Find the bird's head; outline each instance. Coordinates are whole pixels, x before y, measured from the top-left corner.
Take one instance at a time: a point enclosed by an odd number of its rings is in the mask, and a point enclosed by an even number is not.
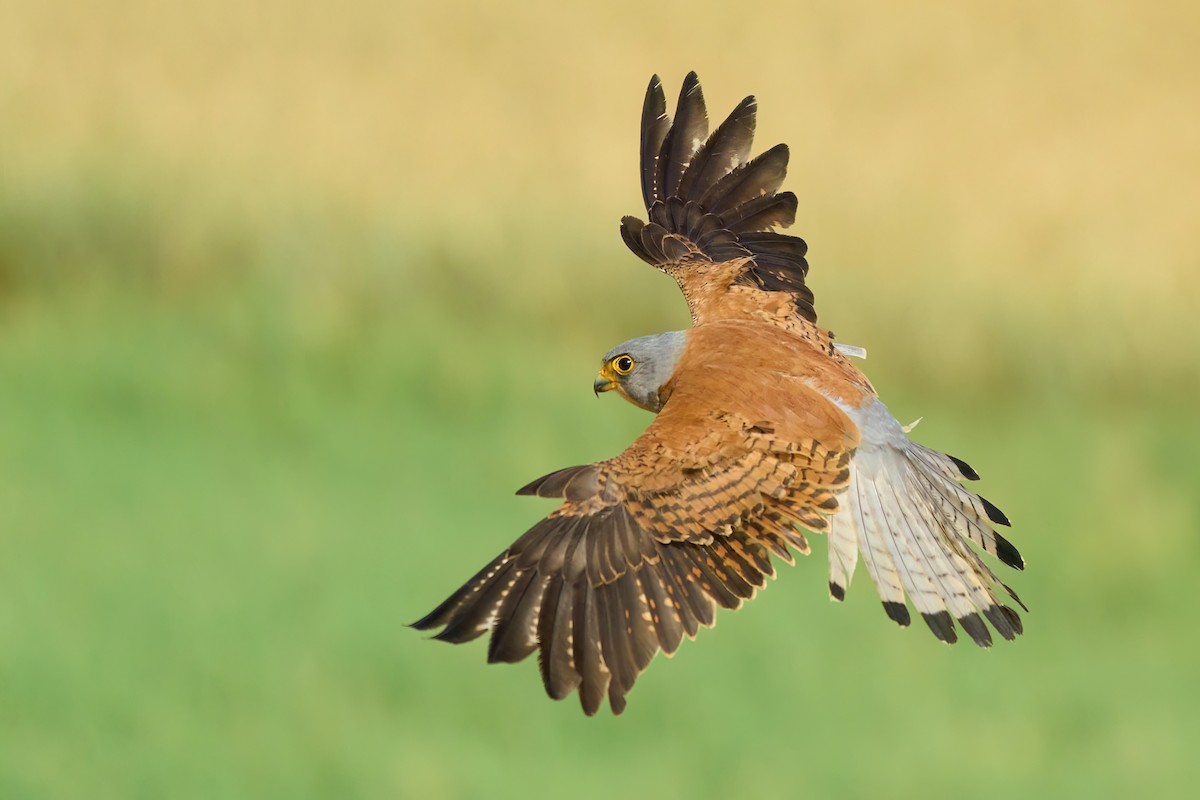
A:
[[[674,374],[676,365],[685,347],[688,331],[673,331],[633,339],[614,347],[603,357],[601,367],[593,385],[596,394],[613,390],[633,404],[656,413],[661,410],[669,394],[669,389],[665,389]]]

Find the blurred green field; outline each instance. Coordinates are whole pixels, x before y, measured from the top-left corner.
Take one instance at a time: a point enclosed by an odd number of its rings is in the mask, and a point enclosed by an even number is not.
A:
[[[873,0],[798,10],[782,4],[732,17],[727,9],[690,4],[507,7],[211,2],[195,8],[120,0],[99,4],[15,3],[0,30],[0,738],[0,797],[351,797],[474,798],[565,793],[572,797],[1191,797],[1200,778],[1200,642],[1194,584],[1200,561],[1200,317],[1193,308],[1200,285],[1200,10],[1167,3],[1016,3],[989,10],[934,3],[919,13]],[[1024,638],[984,652],[890,624],[861,570],[844,606],[826,600],[824,541],[748,606],[646,671],[622,717],[583,718],[576,702],[545,699],[534,664],[489,668],[483,645],[448,647],[405,628],[553,506],[511,492],[547,470],[614,455],[649,422],[646,413],[590,390],[599,356],[618,340],[687,324],[675,286],[623,250],[616,220],[638,210],[636,123],[646,79],[658,71],[672,93],[688,69],[699,70],[714,117],[751,91],[760,97],[759,149],[786,139],[821,319],[845,341],[870,348],[869,373],[898,417],[925,417],[916,438],[967,459],[984,475],[980,490],[1008,513],[1029,568],[1010,580],[1031,607]]]

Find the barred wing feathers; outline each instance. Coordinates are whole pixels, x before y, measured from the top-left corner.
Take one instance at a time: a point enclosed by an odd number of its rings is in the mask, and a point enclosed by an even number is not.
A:
[[[489,661],[516,662],[537,652],[547,694],[558,700],[577,690],[585,713],[594,715],[606,696],[614,713],[620,713],[636,679],[659,650],[672,655],[682,640],[715,623],[715,607],[736,609],[775,575],[771,553],[791,562],[790,548],[808,553],[808,543],[796,526],[825,532],[849,479],[849,449],[829,449],[813,439],[781,435],[774,427],[715,412],[703,426],[711,433],[694,439],[684,435],[703,418],[685,396],[674,396],[644,434],[620,456],[609,461],[556,471],[522,488],[519,493],[564,499],[562,506],[532,528],[415,626],[420,630],[442,628],[435,638],[459,644],[490,633]],[[826,432],[825,440],[843,441],[835,432]]]

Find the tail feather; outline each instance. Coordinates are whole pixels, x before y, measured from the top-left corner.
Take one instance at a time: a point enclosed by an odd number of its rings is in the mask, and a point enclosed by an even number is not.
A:
[[[948,545],[965,563],[965,568],[976,574],[986,587],[987,595],[991,601],[996,601],[1001,594],[1006,594],[1027,611],[1029,610],[1013,590],[1003,582],[977,552],[966,543],[968,539],[975,540],[961,532],[954,524],[954,518],[944,515],[940,515],[931,506],[930,510],[937,524],[943,527],[943,539]],[[1006,541],[976,518],[973,522],[999,541],[1011,547]],[[1017,563],[1008,565],[1023,570],[1023,563],[1017,553]],[[922,499],[927,505],[932,502],[927,493],[922,493]],[[1006,563],[1004,556],[998,556]]]
[[[878,531],[883,530],[881,522],[876,522],[876,515],[868,505],[862,490],[862,480],[860,470],[852,465],[851,482],[845,498],[846,508],[844,515],[853,516],[860,551],[869,573],[878,590],[888,615],[903,626],[908,624],[907,611],[901,618],[895,606],[904,607],[905,594],[898,567],[886,537],[879,535]],[[834,518],[840,521],[843,513]]]
[[[905,601],[910,602],[939,639],[952,643],[958,639],[954,621],[980,646],[989,647],[993,639],[985,618],[1002,638],[1011,639],[1023,631],[1019,614],[1001,600],[1006,594],[1024,609],[1018,596],[998,578],[969,542],[1020,570],[1024,564],[1016,548],[992,528],[1008,519],[987,501],[963,487],[959,481],[978,479],[977,473],[964,462],[910,441],[881,402],[859,409],[846,409],[859,426],[863,439],[852,463],[850,486],[841,498],[842,509],[832,518],[830,528],[830,593],[839,600],[848,586],[860,552],[890,618],[905,626],[910,620]]]
[[[947,551],[938,540],[939,527],[924,515],[925,510],[920,502],[911,502],[911,484],[903,488],[903,495],[894,484],[888,484],[892,500],[905,520],[907,533],[916,543],[917,558],[923,564],[925,573],[930,579],[930,584],[937,597],[934,606],[941,606],[934,613],[947,611],[957,619],[965,617],[975,611],[970,596],[973,576],[959,565],[952,563],[955,554]]]
[[[917,499],[912,505],[917,512],[931,547],[937,548],[948,575],[962,592],[950,610],[977,644],[985,647],[991,645],[991,635],[979,619],[978,612],[984,612],[995,603],[989,578],[993,574],[966,545],[955,528],[947,524],[947,517],[938,513],[938,507],[922,492],[924,484],[909,481],[909,497]]]
[[[830,594],[832,598],[840,601],[844,598],[857,564],[859,549],[858,516],[850,512],[834,514],[830,522],[829,542]]]
[[[891,476],[881,474],[873,477],[864,476],[864,493],[874,512],[868,523],[868,537],[883,539],[899,569],[898,573],[904,589],[914,606],[937,636],[944,641],[953,641],[957,638],[952,625],[945,624],[948,610],[955,610],[961,589],[950,584],[948,571],[937,562],[942,561],[935,547],[927,547],[922,524],[913,524],[911,518],[911,504],[900,500],[894,490],[894,484],[884,479]]]
[[[941,517],[950,522],[960,535],[972,540],[987,552],[998,557],[1005,563],[1018,569],[1023,569],[1024,563],[1019,551],[1006,539],[991,528],[988,521],[999,523],[995,516],[1008,520],[997,509],[981,497],[965,489],[952,478],[947,479],[928,468],[928,462],[919,458],[914,463],[917,481],[921,484],[921,493],[926,499],[939,505]]]
[[[955,482],[965,478],[974,481],[979,479],[978,473],[965,462],[952,456],[910,441],[909,455],[915,460],[924,464],[935,470],[948,480]]]

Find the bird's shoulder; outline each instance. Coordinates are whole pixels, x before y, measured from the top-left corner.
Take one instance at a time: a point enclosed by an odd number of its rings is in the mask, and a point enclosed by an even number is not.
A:
[[[861,406],[876,395],[867,377],[835,346],[829,332],[808,321],[792,318],[784,320],[763,315],[752,315],[747,318],[725,318],[703,323],[690,329],[687,344],[676,370],[676,388],[693,402],[707,398],[709,402],[725,403],[745,414],[755,414],[779,423],[789,420],[800,410]],[[801,432],[833,443],[852,423],[842,415],[834,415],[838,423],[831,428],[824,424],[815,425],[811,412],[796,419]]]
[[[685,480],[720,463],[758,461],[760,453],[769,460],[817,446],[832,453],[852,452],[858,445],[859,430],[840,404],[859,406],[870,391],[869,385],[859,381],[857,369],[846,370],[842,363],[794,333],[760,320],[726,320],[698,325],[689,331],[687,344],[668,385],[665,406],[645,432],[622,453],[603,465],[616,481],[656,486]]]

